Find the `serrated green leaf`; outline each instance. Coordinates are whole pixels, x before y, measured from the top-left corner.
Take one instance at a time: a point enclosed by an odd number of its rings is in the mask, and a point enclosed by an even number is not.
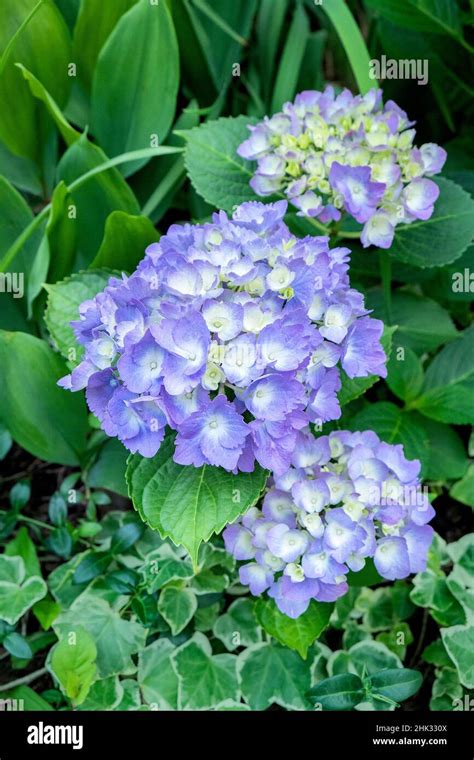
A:
[[[236,152],[237,148],[249,135],[248,125],[256,123],[254,119],[244,116],[224,118],[208,122],[184,133],[186,144],[184,160],[188,174],[195,189],[207,202],[216,207],[231,212],[234,206],[249,200],[259,200],[249,185],[253,172],[252,163],[238,156]]]
[[[137,455],[130,457],[126,475],[130,496],[141,517],[164,538],[169,536],[175,544],[184,546],[191,556],[193,563],[197,564],[199,546],[215,533],[219,533],[225,525],[233,521],[257,501],[266,482],[266,472],[257,466],[253,473],[241,473],[234,475],[220,468],[208,466],[198,468],[184,467],[173,461],[174,439],[168,435],[155,457],[146,460]]]

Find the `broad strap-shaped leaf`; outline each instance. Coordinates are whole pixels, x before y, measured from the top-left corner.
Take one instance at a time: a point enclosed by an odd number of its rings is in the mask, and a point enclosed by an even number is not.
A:
[[[148,459],[135,455],[130,457],[126,475],[130,497],[143,520],[152,528],[159,531],[162,538],[169,537],[175,544],[184,546],[191,556],[193,563],[197,565],[199,545],[217,533],[256,503],[265,485],[266,472],[257,465],[254,472],[234,475],[220,468],[205,465],[199,468],[180,466],[173,461],[174,438],[167,435],[155,457]]]
[[[0,415],[5,421],[14,440],[31,453],[43,459],[62,464],[76,465],[84,453],[88,428],[86,406],[82,396],[65,393],[56,383],[66,373],[66,368],[62,360],[45,341],[25,333],[0,331],[0,384],[2,391],[0,398]]]
[[[152,3],[148,0],[139,1],[120,18],[101,51],[95,70],[92,87],[91,120],[91,129],[108,155],[114,156],[127,151],[149,147],[154,135],[158,144],[163,142],[173,121],[179,81],[179,54],[176,36],[170,12],[165,2]],[[128,165],[124,169],[125,173],[136,171],[145,161]],[[140,55],[136,54],[136,46],[139,41]]]

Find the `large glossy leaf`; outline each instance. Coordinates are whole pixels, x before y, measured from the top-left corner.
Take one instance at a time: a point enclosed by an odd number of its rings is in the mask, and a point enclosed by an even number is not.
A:
[[[0,415],[15,441],[35,456],[61,464],[77,465],[84,453],[86,433],[88,429],[86,408],[83,397],[66,392],[57,386],[57,380],[66,374],[66,368],[60,357],[44,341],[30,335],[0,331],[0,384],[2,388],[0,399]]]
[[[77,63],[78,77],[85,90],[89,93],[91,86],[94,72],[99,54],[102,48],[121,16],[135,4],[138,0],[82,0],[73,33],[73,51],[74,59]]]
[[[155,4],[145,0],[140,1],[121,17],[102,50],[96,66],[92,91],[92,130],[108,155],[113,156],[128,151],[152,146],[154,140],[162,143],[173,121],[179,80],[179,57],[177,41],[171,17],[165,1]],[[140,167],[136,163],[125,167],[125,173],[131,173]],[[135,53],[139,40],[139,54]]]
[[[37,0],[3,0],[0,6],[0,54],[4,53],[10,40],[16,36],[8,51],[8,58],[3,59],[0,66],[3,70],[0,76],[0,101],[3,105],[0,115],[0,138],[14,154],[39,161],[46,136],[45,110],[32,95],[28,85],[14,62],[20,62],[39,79],[60,107],[66,102],[72,80],[68,76],[68,65],[71,59],[69,33],[65,22],[55,5],[50,2],[43,3],[26,24],[22,25],[37,4]]]
[[[138,201],[116,167],[98,174],[82,185],[71,192],[75,209],[75,219],[77,231],[78,256],[75,269],[87,266],[98,252],[103,237],[106,219],[112,211],[119,210],[132,214],[139,214]],[[102,150],[88,140],[85,134],[71,146],[62,157],[58,169],[58,179],[69,185],[83,175],[104,163],[107,159]]]
[[[135,269],[137,265],[144,257],[147,246],[158,240],[159,235],[150,220],[145,217],[131,215],[121,211],[115,211],[107,218],[103,239],[99,250],[90,266],[95,269],[107,268],[130,273]]]

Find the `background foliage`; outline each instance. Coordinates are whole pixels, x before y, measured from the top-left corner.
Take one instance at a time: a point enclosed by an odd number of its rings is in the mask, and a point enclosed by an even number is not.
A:
[[[401,702],[410,708],[461,709],[474,687],[474,534],[469,532],[474,501],[474,445],[469,426],[474,424],[474,330],[471,313],[474,216],[472,4],[459,0],[365,0],[347,5],[338,0],[188,0],[2,0],[0,18],[0,272],[24,274],[24,298],[0,293],[0,445],[3,505],[0,518],[0,640],[1,696],[24,698],[26,709],[268,709],[392,709]],[[56,388],[56,380],[80,359],[69,325],[79,303],[102,289],[112,271],[133,271],[146,246],[176,221],[204,221],[213,211],[255,198],[248,184],[252,166],[234,154],[251,122],[273,112],[302,89],[320,89],[328,81],[364,92],[375,83],[368,76],[370,58],[427,59],[430,77],[425,87],[412,80],[385,80],[384,99],[392,98],[417,121],[417,141],[445,145],[449,158],[439,182],[441,195],[432,219],[398,229],[390,252],[362,251],[352,228],[342,229],[352,249],[351,280],[386,326],[385,343],[391,350],[386,383],[372,378],[344,383],[342,427],[374,430],[388,442],[404,444],[408,457],[419,458],[434,499],[436,539],[427,570],[410,581],[383,585],[371,570],[357,574],[349,593],[334,605],[316,603],[296,622],[284,617],[270,601],[255,601],[237,581],[236,567],[216,533],[260,496],[265,473],[241,477],[242,503],[232,506],[224,476],[207,472],[208,488],[220,497],[215,520],[201,492],[191,506],[182,497],[195,487],[190,472],[181,492],[169,494],[170,483],[184,476],[165,445],[154,460],[130,459],[125,479],[126,452],[118,441],[105,438],[81,399]],[[286,220],[296,233],[319,234],[308,222],[289,213]]]

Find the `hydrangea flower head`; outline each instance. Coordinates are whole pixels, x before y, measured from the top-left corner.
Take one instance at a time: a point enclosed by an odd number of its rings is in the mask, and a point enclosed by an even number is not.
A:
[[[386,376],[385,355],[380,343],[383,323],[370,317],[360,293],[350,288],[348,273],[348,248],[329,248],[327,237],[294,238],[283,220],[288,203],[282,201],[274,204],[248,203],[238,206],[231,219],[223,211],[215,214],[210,224],[174,226],[156,244],[151,245],[133,275],[111,279],[104,291],[80,306],[80,318],[72,324],[77,339],[85,348],[82,362],[59,384],[74,391],[85,388],[88,404],[109,436],[117,436],[129,450],[150,458],[159,450],[167,425],[176,432],[174,459],[178,464],[198,466],[205,464],[224,467],[228,471],[253,471],[255,460],[278,474],[287,470],[303,429],[311,423],[337,419],[341,414],[337,396],[342,371],[350,377]]]
[[[446,159],[446,151],[433,143],[424,144],[419,148],[414,145],[415,131],[406,114],[392,101],[382,102],[382,91],[373,89],[365,95],[354,96],[345,88],[338,96],[329,85],[323,92],[306,91],[299,94],[293,103],[285,103],[282,111],[249,128],[252,134],[237,148],[238,155],[257,162],[257,169],[250,183],[257,195],[269,195],[282,191],[301,215],[319,218],[321,222],[339,221],[343,210],[364,226],[361,235],[362,246],[376,245],[381,248],[390,248],[396,225],[430,218],[439,192],[438,186],[428,178],[440,172]]]
[[[434,511],[419,482],[420,462],[406,460],[402,446],[383,443],[374,432],[337,431],[315,439],[310,433],[303,433],[292,457],[290,469],[275,478],[259,509],[254,507],[235,523],[227,527],[223,534],[227,550],[237,559],[247,562],[240,567],[240,580],[255,596],[267,591],[284,614],[295,619],[305,612],[311,600],[332,601],[348,592],[347,572],[360,571],[371,557],[380,576],[389,580],[401,579],[425,569],[428,551],[434,532],[428,523],[434,515]]]

